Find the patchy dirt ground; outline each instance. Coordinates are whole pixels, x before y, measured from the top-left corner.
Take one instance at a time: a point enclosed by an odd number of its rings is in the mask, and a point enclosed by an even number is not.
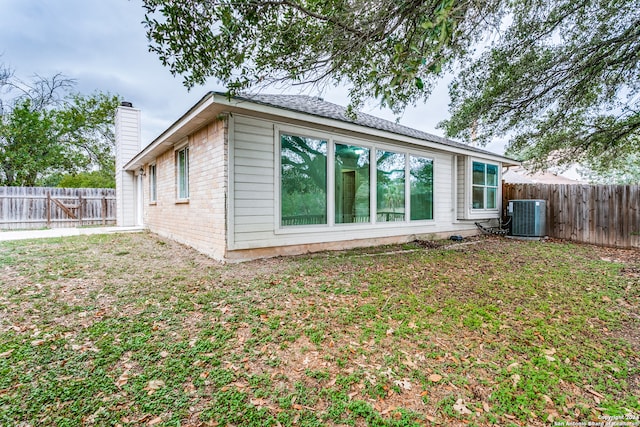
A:
[[[557,241],[526,242],[490,237],[468,239],[462,242],[441,241],[261,260],[225,266],[174,242],[148,234],[138,234],[0,244],[0,424],[49,425],[392,425],[547,425],[555,421],[596,421],[608,414],[640,414],[640,250],[616,250]]]

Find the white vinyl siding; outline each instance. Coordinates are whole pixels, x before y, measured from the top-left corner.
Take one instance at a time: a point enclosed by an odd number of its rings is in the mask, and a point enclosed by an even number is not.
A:
[[[118,226],[132,226],[136,224],[136,204],[132,202],[136,196],[136,187],[134,175],[122,169],[128,161],[137,155],[140,149],[140,110],[126,107],[118,107],[115,118],[115,140],[120,142],[116,153],[116,174],[115,172],[117,206],[116,213]]]
[[[452,214],[457,202],[453,199],[452,186],[454,155],[443,151],[436,151],[366,136],[359,138],[334,133],[330,130],[285,124],[236,114],[233,121],[233,141],[229,144],[231,149],[233,190],[230,198],[232,217],[230,245],[229,250],[236,250],[378,238],[393,236],[414,235],[418,236],[447,231],[476,230],[473,224],[454,224]],[[404,221],[379,223],[335,223],[335,205],[335,173],[332,165],[327,172],[327,180],[329,211],[327,217],[329,224],[287,227],[280,224],[280,133],[326,139],[330,148],[328,165],[332,164],[335,144],[342,144],[401,153],[433,160],[433,220],[422,220],[410,221],[408,217]],[[371,201],[373,207],[375,202],[373,190]],[[464,167],[456,171],[464,175]],[[375,173],[375,162],[370,168]]]
[[[251,247],[264,247],[266,242],[273,236],[274,222],[274,162],[273,123],[239,115],[234,117],[234,140],[231,146],[233,150],[233,217],[233,241],[240,242],[254,241],[256,245]]]
[[[456,194],[457,200],[456,219],[462,219],[466,218],[466,208],[467,204],[465,202],[466,195],[465,186],[465,178],[466,164],[464,156],[456,156]]]

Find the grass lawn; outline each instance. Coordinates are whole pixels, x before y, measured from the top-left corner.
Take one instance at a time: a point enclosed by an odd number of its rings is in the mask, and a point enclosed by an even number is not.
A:
[[[143,233],[1,243],[0,253],[0,426],[20,425],[205,426],[388,426],[457,425],[544,426],[603,420],[618,415],[640,425],[640,252],[608,249],[557,242],[528,242],[488,238],[456,245],[443,242],[425,247],[409,245],[221,265],[176,243]]]

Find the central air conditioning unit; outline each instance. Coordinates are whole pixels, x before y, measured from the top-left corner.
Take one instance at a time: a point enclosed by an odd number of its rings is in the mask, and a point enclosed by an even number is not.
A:
[[[546,200],[509,200],[507,215],[511,217],[511,235],[521,237],[544,237],[546,234]]]

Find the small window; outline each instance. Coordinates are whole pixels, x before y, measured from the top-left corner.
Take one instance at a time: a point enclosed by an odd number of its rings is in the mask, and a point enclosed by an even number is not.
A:
[[[149,166],[149,193],[150,201],[152,202],[156,202],[157,200],[157,181],[156,166],[157,165],[153,164]]]
[[[474,161],[472,167],[472,209],[497,209],[498,185],[498,166]]]
[[[187,200],[189,197],[189,147],[185,147],[177,151],[177,195],[179,200]]]

